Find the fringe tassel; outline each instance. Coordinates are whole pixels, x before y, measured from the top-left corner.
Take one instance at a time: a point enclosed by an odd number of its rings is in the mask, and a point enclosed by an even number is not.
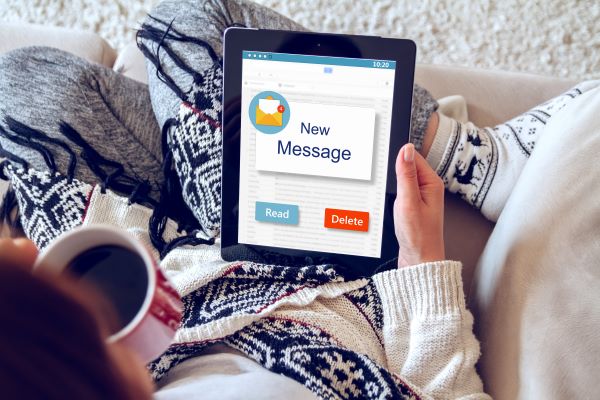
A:
[[[9,186],[8,190],[0,203],[0,225],[4,225],[8,227],[10,232],[10,236],[14,237],[20,226],[18,210],[18,203],[14,190]],[[9,181],[9,177],[4,172],[6,167],[10,164],[10,160],[5,160],[0,163],[0,180]],[[0,147],[0,156],[5,157],[11,154]],[[21,159],[25,164],[25,161]]]
[[[205,50],[212,61],[216,64],[222,64],[222,60],[217,54],[209,43],[201,39],[186,35],[182,33],[173,27],[174,20],[167,22],[148,14],[148,18],[160,26],[155,26],[149,23],[143,23],[141,27],[136,34],[136,39],[137,45],[144,55],[155,67],[157,77],[163,82],[183,101],[188,101],[188,91],[178,86],[174,80],[167,74],[162,66],[160,50],[164,50],[167,56],[176,66],[189,74],[193,77],[195,84],[200,85],[203,83],[203,75],[184,62],[173,50],[168,42],[170,41],[191,43],[196,45]],[[229,17],[230,22],[225,26],[242,26],[244,25],[234,23],[231,19],[231,14],[227,8],[226,15],[217,15],[222,18],[225,23]],[[143,41],[151,42],[156,44],[156,51],[153,52]]]
[[[136,202],[142,204],[147,204],[153,207],[157,205],[156,201],[149,196],[150,188],[149,182],[131,177],[125,173],[123,165],[113,160],[107,159],[99,153],[70,125],[64,121],[60,121],[59,126],[59,131],[69,140],[82,148],[81,157],[86,163],[90,169],[101,181],[101,190],[104,194],[107,188],[123,194],[128,195],[130,203]],[[108,172],[103,168],[112,169],[112,172]]]
[[[28,163],[22,158],[17,156],[12,153],[7,151],[0,145],[0,157],[5,158],[17,164],[20,164],[24,169],[28,168]],[[9,179],[4,173],[4,169],[7,163],[2,161],[0,164],[0,179],[9,180]],[[0,131],[2,128],[0,126]]]
[[[144,55],[146,59],[150,61],[155,66],[157,78],[167,85],[183,102],[186,98],[186,94],[184,90],[180,88],[170,76],[164,72],[161,64],[159,55],[160,45],[165,39],[168,33],[168,27],[163,36],[157,40],[153,33],[150,26],[146,24],[143,24],[141,29],[137,32],[136,37],[137,46]],[[155,55],[139,38],[145,37],[160,44]]]
[[[173,27],[174,20],[172,20],[168,23],[151,15],[147,17],[166,28],[164,32],[165,36],[164,39],[167,39],[176,41],[193,43],[205,49],[212,60],[218,62],[220,58],[214,50],[211,45],[204,40],[187,35],[179,31]],[[144,23],[139,32],[144,37],[144,32],[147,28],[151,32],[155,30],[158,32],[163,33],[158,27],[154,27],[150,24]],[[146,38],[156,42],[156,37],[152,38],[153,34]]]
[[[103,191],[110,189],[127,196],[129,204],[135,203],[149,205],[153,210],[149,223],[149,231],[152,242],[163,258],[168,252],[177,247],[185,245],[214,244],[214,239],[207,240],[200,237],[201,227],[189,209],[180,205],[184,204],[180,183],[172,164],[172,154],[168,145],[169,129],[176,124],[176,119],[171,119],[164,125],[162,135],[162,145],[164,157],[163,165],[164,181],[160,193],[160,199],[158,203],[148,195],[152,186],[146,181],[133,178],[125,174],[123,165],[115,161],[106,158],[99,153],[70,125],[62,120],[59,124],[59,130],[68,140],[81,148],[81,157],[96,176],[100,179]],[[45,161],[52,173],[56,173],[56,167],[52,153],[44,144],[53,144],[66,151],[70,157],[68,172],[69,179],[73,179],[77,162],[75,153],[66,143],[8,117],[6,121],[13,133],[9,132],[0,126],[0,134],[14,143],[34,150],[43,155]],[[12,218],[12,214],[17,205],[15,193],[11,188],[6,195],[0,209],[0,221],[6,222],[14,233],[19,220]],[[162,238],[168,217],[180,223],[178,229],[193,233],[178,238],[168,243]],[[27,169],[29,164],[20,157],[0,147],[0,156],[8,158],[0,164],[0,179],[9,180],[4,171],[8,163],[15,163]]]
[[[14,217],[13,215],[14,211],[18,209],[18,204],[14,190],[11,188],[9,188],[5,195],[5,196],[0,207],[0,224],[3,224],[9,228],[11,237],[15,237],[15,233],[19,227],[19,221],[18,212]]]
[[[185,204],[182,195],[182,190],[179,178],[173,166],[172,152],[169,147],[168,140],[169,130],[178,124],[175,118],[166,121],[162,128],[163,174],[164,182],[160,192],[160,199],[152,214],[149,224],[149,232],[152,243],[163,259],[174,248],[186,245],[213,244],[214,238],[206,239],[202,238],[202,228],[193,214],[188,207],[168,207],[173,204]],[[179,68],[192,76],[195,84],[203,85],[203,75],[184,62],[173,50],[168,41],[192,43],[205,50],[214,64],[222,64],[221,60],[210,44],[203,40],[186,35],[174,28],[174,20],[167,22],[150,15],[147,17],[156,24],[144,23],[136,34],[137,45],[148,60],[154,65],[158,79],[165,83],[182,101],[189,101],[187,91],[177,85],[173,79],[167,74],[162,66],[160,50]],[[163,237],[168,217],[179,223],[179,231],[184,230],[191,233],[166,243]],[[156,43],[156,51],[152,52],[144,41]],[[223,21],[232,20],[230,11],[226,10],[227,15],[222,15]]]
[[[70,125],[64,121],[60,121],[59,126],[60,133],[71,142],[82,148],[81,157],[86,163],[90,169],[98,178],[104,191],[108,188],[128,196],[130,201],[149,205],[153,207],[158,203],[149,196],[151,186],[147,181],[134,178],[125,174],[123,165],[115,161],[107,159],[99,153]],[[0,136],[16,144],[38,152],[43,158],[52,175],[57,173],[57,167],[51,149],[45,146],[49,144],[54,145],[65,151],[69,156],[69,163],[67,169],[67,178],[70,182],[74,179],[77,162],[76,152],[65,142],[49,136],[43,132],[28,126],[8,116],[4,121],[12,132],[10,132],[0,125]],[[0,146],[0,156],[6,158],[11,162],[17,164],[26,169],[30,167],[24,159],[6,150]],[[0,171],[0,178],[9,179],[5,175],[2,167]]]
[[[77,160],[74,151],[64,142],[48,136],[40,131],[32,128],[10,117],[6,117],[5,122],[10,130],[20,137],[25,138],[31,142],[35,141],[38,142],[53,144],[61,148],[69,154],[69,163],[67,171],[67,176],[69,183],[73,181]]]
[[[151,242],[160,254],[162,260],[172,249],[185,245],[214,244],[214,237],[208,240],[200,238],[197,234],[202,228],[183,200],[181,187],[179,178],[173,166],[172,152],[169,147],[168,142],[168,136],[171,128],[177,125],[177,121],[174,117],[166,121],[162,129],[161,137],[162,141],[162,150],[164,159],[162,168],[164,180],[160,193],[160,199],[157,205],[154,209],[149,222],[149,231]],[[168,243],[166,243],[163,237],[168,217],[179,223],[179,231],[184,230],[191,233],[185,236],[177,238]],[[174,205],[184,205],[181,207],[168,207]]]
[[[18,145],[23,146],[35,151],[41,155],[48,168],[53,174],[56,173],[56,166],[54,158],[51,152],[44,146],[40,144],[33,141],[30,137],[26,136],[22,137],[17,135],[12,134],[7,131],[0,125],[0,136]],[[17,157],[16,155],[12,157]],[[7,152],[4,150],[6,154]]]
[[[170,33],[173,30],[172,25],[174,21],[170,23],[165,31],[147,24],[142,25],[142,29],[137,32],[137,37],[143,39],[147,39],[158,44],[156,52],[156,57],[160,64],[160,50],[164,50],[169,58],[174,62],[176,66],[191,75],[195,81],[201,79],[201,74],[188,65],[173,51],[171,47],[166,41],[167,39],[177,41],[183,41],[194,42],[193,37],[186,40],[182,37],[178,37]],[[212,48],[208,47],[209,51],[209,55],[214,52]],[[212,54],[211,57],[216,57],[216,54]],[[202,47],[207,48],[207,46],[200,46]]]
[[[142,199],[149,204],[156,205],[155,201],[148,196],[150,186],[148,182],[133,178],[125,174],[123,165],[115,161],[107,159],[100,154],[88,143],[83,138],[73,127],[64,121],[60,121],[59,130],[68,140],[82,148],[81,157],[92,171],[99,179],[104,192],[108,186],[118,192],[128,194],[134,194],[137,199]],[[68,144],[58,139],[51,137],[43,132],[28,126],[10,117],[6,117],[5,122],[10,132],[0,125],[0,136],[16,144],[38,152],[43,158],[52,175],[57,173],[56,163],[51,150],[46,145],[54,145],[65,151],[70,156],[66,174],[67,178],[71,183],[74,178],[77,161],[76,154]],[[27,167],[27,162],[16,155],[0,147],[0,155]],[[107,172],[104,167],[113,171]]]

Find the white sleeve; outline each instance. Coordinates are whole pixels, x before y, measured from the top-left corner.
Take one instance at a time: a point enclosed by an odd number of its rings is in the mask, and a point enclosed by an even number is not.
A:
[[[483,385],[474,367],[480,355],[479,344],[472,331],[473,319],[472,314],[466,309],[461,278],[461,263],[451,261],[442,261],[421,264],[376,274],[373,278],[382,301],[384,318],[383,337],[388,369],[406,380],[408,384],[417,388],[423,396],[438,399],[491,399],[483,390]]]

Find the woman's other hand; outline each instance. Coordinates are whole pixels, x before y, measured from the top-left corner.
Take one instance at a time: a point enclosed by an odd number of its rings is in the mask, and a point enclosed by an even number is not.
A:
[[[443,182],[420,154],[416,152],[413,144],[407,144],[400,150],[396,162],[397,188],[397,195],[394,206],[395,233],[400,246],[399,253],[398,266],[403,267],[427,262],[445,260],[445,255],[443,233],[444,191]]]
[[[38,251],[34,243],[27,239],[23,238],[17,239],[0,239],[0,266],[6,265],[10,265],[28,270],[32,270],[34,264],[38,253]]]

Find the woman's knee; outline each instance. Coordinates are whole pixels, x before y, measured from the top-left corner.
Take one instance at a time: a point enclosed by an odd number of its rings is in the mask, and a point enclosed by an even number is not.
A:
[[[96,71],[94,65],[75,55],[55,48],[35,46],[15,49],[0,56],[0,70],[4,73],[0,74],[0,96],[4,101],[19,100],[25,98],[35,103],[36,99],[33,93],[52,95],[55,102],[57,94],[67,92],[71,94],[76,94],[76,92],[65,90],[69,85],[79,85],[87,83],[95,79]]]
[[[0,66],[3,70],[17,74],[30,73],[40,76],[38,68],[48,69],[49,68],[64,68],[70,66],[76,66],[85,61],[75,55],[59,49],[51,47],[39,46],[30,46],[15,49],[0,55]]]
[[[91,99],[89,94],[82,90],[82,85],[88,86],[93,74],[89,63],[69,53],[57,49],[45,47],[27,47],[10,51],[0,56],[0,96],[1,100],[0,105],[0,144],[4,150],[26,161],[36,169],[46,169],[50,166],[41,153],[33,150],[34,146],[28,144],[26,132],[31,129],[53,138],[62,138],[59,129],[61,121],[69,121],[82,113],[86,113],[85,106]],[[53,156],[57,166],[66,165],[68,157],[58,150]]]

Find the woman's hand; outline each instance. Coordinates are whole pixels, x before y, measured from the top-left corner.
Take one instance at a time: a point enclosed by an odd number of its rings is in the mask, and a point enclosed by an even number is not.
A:
[[[38,253],[36,246],[30,240],[23,238],[17,239],[0,239],[0,266],[9,265],[22,268],[26,270],[32,270],[34,264]]]
[[[394,206],[394,213],[395,231],[400,248],[399,253],[398,266],[403,267],[427,262],[445,260],[443,232],[444,186],[442,181],[421,155],[416,152],[413,144],[407,144],[400,150],[396,162],[397,188],[397,196]]]

